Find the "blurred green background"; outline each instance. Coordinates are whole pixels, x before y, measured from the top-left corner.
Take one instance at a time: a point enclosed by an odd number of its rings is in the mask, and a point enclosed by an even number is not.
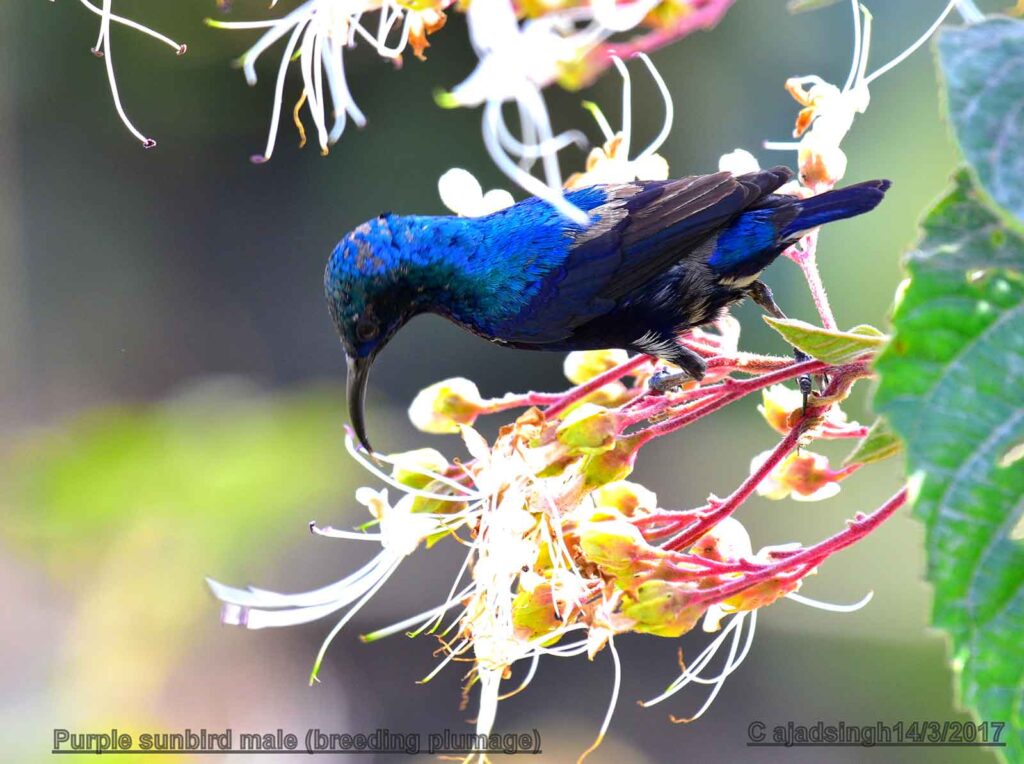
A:
[[[450,669],[425,687],[413,683],[434,665],[430,639],[360,644],[357,634],[421,609],[444,594],[457,564],[442,546],[412,559],[335,642],[315,689],[305,685],[310,664],[329,621],[281,631],[250,632],[222,627],[202,576],[296,592],[333,581],[363,562],[370,549],[309,536],[307,520],[344,525],[360,517],[351,491],[369,481],[343,453],[343,358],[322,301],[324,259],[342,233],[381,211],[442,213],[435,180],[450,166],[466,166],[489,186],[506,185],[481,148],[478,112],[438,110],[430,92],[457,83],[474,65],[461,18],[433,37],[426,64],[409,57],[400,72],[361,48],[347,58],[350,85],[370,125],[349,131],[326,159],[312,147],[300,151],[286,112],[276,155],[266,166],[247,161],[264,146],[276,59],[268,56],[254,89],[229,64],[257,35],[208,29],[200,19],[219,12],[213,0],[119,0],[114,9],[190,44],[183,58],[136,33],[114,28],[114,53],[124,104],[159,147],[142,151],[114,115],[102,62],[90,55],[99,20],[71,0],[6,2],[0,30],[0,455],[1,733],[8,761],[47,759],[54,728],[149,730],[207,729],[466,730],[473,710],[458,711],[460,669]],[[827,614],[784,601],[762,612],[754,649],[704,718],[688,727],[669,724],[667,714],[692,714],[704,697],[695,693],[645,711],[631,701],[656,695],[676,673],[676,640],[623,637],[624,685],[610,736],[591,761],[986,761],[988,752],[966,749],[747,749],[747,724],[965,719],[955,706],[942,638],[927,628],[930,594],[923,582],[922,529],[903,512],[864,543],[832,560],[802,589],[809,597],[851,603],[873,589],[875,600],[856,615]],[[841,84],[850,61],[849,5],[790,17],[782,0],[740,0],[721,25],[653,56],[674,95],[677,121],[663,152],[676,175],[712,171],[722,153],[745,146],[767,165],[795,158],[758,149],[763,139],[787,139],[798,107],[781,88],[786,76],[816,73]],[[956,158],[942,122],[932,61],[924,50],[872,87],[872,104],[844,144],[851,161],[846,182],[886,176],[895,182],[883,206],[868,218],[834,224],[821,237],[820,264],[840,325],[884,324],[918,214],[943,190]],[[486,394],[563,388],[560,356],[499,350],[429,316],[411,324],[379,359],[371,384],[370,434],[384,451],[434,445],[453,454],[456,442],[412,432],[403,410],[418,389],[442,377],[468,375]],[[730,490],[746,475],[751,457],[775,441],[749,400],[651,447],[634,477],[658,492],[663,507],[685,507]],[[574,760],[596,734],[611,687],[611,662],[604,653],[594,662],[546,659],[530,690],[501,705],[498,730],[540,729],[547,761]],[[750,502],[740,516],[758,545],[822,539],[858,510],[871,510],[899,486],[899,465],[893,461],[853,476],[837,499],[821,504]],[[943,2],[875,2],[874,65],[882,64],[922,32]],[[796,266],[783,260],[767,276],[789,314],[812,319],[813,308]],[[662,112],[652,83],[636,76],[635,143],[657,132]],[[577,95],[551,91],[549,101],[557,127],[581,126],[599,138]],[[748,305],[739,310],[747,349],[783,352],[779,341]],[[587,93],[618,124],[620,81],[608,75]],[[266,4],[236,0],[229,19],[264,13]],[[569,149],[562,162],[566,174],[581,167],[586,154]],[[691,634],[682,641],[693,656],[704,637]],[[850,412],[867,419],[863,389]],[[286,103],[293,103],[300,85],[292,71]]]

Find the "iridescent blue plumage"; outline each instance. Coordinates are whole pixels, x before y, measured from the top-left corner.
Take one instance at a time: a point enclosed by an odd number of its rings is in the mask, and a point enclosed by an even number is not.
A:
[[[737,177],[725,172],[673,180],[596,186],[570,193],[568,199],[591,216],[588,226],[575,224],[535,197],[483,218],[383,215],[358,227],[339,242],[326,267],[325,286],[329,307],[350,361],[350,408],[356,429],[365,443],[361,413],[366,374],[375,355],[404,323],[423,311],[439,314],[496,343],[530,349],[567,350],[619,347],[647,353],[677,364],[696,377],[703,375],[704,360],[675,341],[681,331],[713,320],[725,307],[749,295],[761,302],[771,293],[757,281],[760,272],[806,229],[868,211],[878,204],[889,185],[887,181],[871,181],[806,199],[772,193],[791,177],[788,168],[774,169]]]

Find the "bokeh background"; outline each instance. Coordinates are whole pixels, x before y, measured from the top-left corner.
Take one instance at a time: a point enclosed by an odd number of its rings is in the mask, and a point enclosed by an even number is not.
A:
[[[119,0],[116,9],[190,44],[184,58],[131,31],[114,27],[115,58],[124,103],[158,148],[144,152],[115,118],[101,61],[89,54],[99,21],[72,0],[6,2],[0,22],[0,459],[0,732],[7,761],[47,760],[53,729],[169,731],[184,729],[404,731],[468,730],[473,710],[459,711],[460,668],[449,669],[425,687],[414,683],[434,666],[430,638],[361,644],[356,635],[407,615],[444,595],[457,561],[441,547],[411,559],[334,644],[316,688],[305,684],[313,656],[330,623],[257,633],[223,627],[202,577],[300,591],[335,580],[364,561],[370,549],[309,536],[307,520],[346,525],[360,517],[351,492],[369,481],[343,453],[343,358],[320,295],[324,259],[341,234],[382,210],[441,214],[436,178],[452,165],[469,168],[489,187],[505,184],[480,146],[478,112],[438,110],[431,91],[456,84],[474,65],[461,18],[433,37],[426,64],[410,58],[399,72],[361,48],[348,58],[351,88],[370,121],[363,131],[351,128],[327,158],[301,149],[286,115],[277,154],[266,166],[247,161],[264,143],[276,59],[267,58],[254,89],[229,64],[256,34],[210,30],[200,20],[219,11],[212,0]],[[645,711],[632,701],[655,695],[676,674],[676,640],[623,637],[624,684],[611,735],[591,761],[985,761],[988,752],[950,749],[747,749],[747,724],[966,719],[956,704],[942,637],[929,629],[921,526],[904,512],[866,541],[829,562],[802,590],[817,599],[851,603],[873,589],[875,601],[856,615],[828,614],[783,601],[762,612],[754,649],[703,719],[689,726],[670,725],[667,714],[688,715],[704,700],[698,692]],[[676,175],[714,170],[720,153],[746,146],[766,165],[795,158],[758,149],[762,140],[787,138],[797,107],[781,87],[787,76],[814,73],[843,82],[852,38],[846,3],[792,17],[781,0],[740,0],[717,29],[691,37],[653,57],[674,95],[677,121],[663,152]],[[869,217],[832,225],[822,234],[819,262],[840,324],[884,324],[919,213],[943,190],[956,160],[941,115],[931,54],[923,50],[872,87],[872,105],[848,137],[849,182],[882,176],[895,181],[884,205]],[[371,381],[370,434],[384,451],[432,445],[454,454],[459,443],[413,432],[403,411],[418,389],[444,376],[467,375],[487,394],[564,388],[560,356],[499,350],[429,316],[411,323],[380,358]],[[750,458],[775,441],[749,400],[650,448],[635,475],[669,507],[691,507],[711,492],[726,493],[746,475]],[[596,734],[611,687],[611,660],[603,653],[595,661],[546,659],[530,689],[500,706],[499,730],[540,729],[547,761],[574,760]],[[875,508],[900,482],[896,461],[852,476],[837,499],[813,504],[751,500],[740,516],[757,545],[822,539],[856,511]],[[916,38],[943,6],[938,0],[876,3],[872,62],[881,64]],[[796,266],[780,261],[767,277],[789,314],[810,319],[814,311]],[[637,74],[634,141],[656,133],[662,112],[652,83]],[[550,92],[555,124],[597,132],[575,94]],[[737,310],[749,350],[784,351],[750,306]],[[608,75],[587,93],[618,124],[620,82]],[[265,3],[235,0],[233,18],[264,14]],[[562,167],[578,170],[586,155],[569,150]],[[691,634],[681,641],[692,657],[705,637]],[[869,418],[863,389],[849,409]],[[287,102],[298,95],[297,74],[291,72]]]

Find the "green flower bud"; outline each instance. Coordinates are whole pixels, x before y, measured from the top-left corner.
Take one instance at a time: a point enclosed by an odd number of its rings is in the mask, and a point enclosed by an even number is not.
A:
[[[398,482],[411,488],[422,489],[434,479],[423,472],[443,473],[448,467],[447,461],[437,450],[430,448],[423,448],[414,450],[392,454],[389,457],[392,463],[392,469],[391,476]]]
[[[637,510],[652,511],[657,509],[657,498],[655,493],[637,483],[624,480],[620,480],[605,485],[593,492],[592,497],[598,507],[613,507],[627,517],[633,515]]]
[[[750,587],[723,601],[724,604],[738,611],[752,611],[770,604],[790,593],[799,590],[801,583],[801,578],[773,578]]]
[[[421,431],[436,434],[458,433],[460,425],[473,423],[483,408],[484,403],[475,384],[470,380],[463,378],[451,378],[434,384],[424,389],[415,397],[408,411],[409,417],[415,427]]]
[[[585,559],[594,564],[605,574],[627,582],[641,572],[643,562],[657,557],[659,552],[646,541],[638,529],[625,519],[604,519],[605,515],[600,509],[594,519],[582,522],[578,530],[581,550]]]
[[[590,491],[615,481],[622,480],[631,475],[640,443],[633,438],[627,437],[618,437],[614,443],[614,447],[609,450],[591,455],[586,458],[581,470],[585,491]]]
[[[557,428],[557,438],[562,444],[586,454],[601,453],[610,449],[614,446],[617,427],[617,419],[614,413],[596,404],[586,403],[569,413]]]
[[[565,359],[563,369],[566,377],[575,384],[582,384],[607,371],[627,361],[629,356],[625,350],[617,349],[609,349],[607,350],[577,351],[568,354]]]
[[[692,630],[706,609],[706,605],[690,605],[694,592],[693,584],[652,580],[639,585],[633,597],[627,596],[623,599],[622,613],[636,622],[632,631],[666,637],[678,637]]]
[[[556,615],[553,603],[551,586],[548,582],[539,585],[531,591],[520,590],[512,601],[512,620],[518,637],[525,640],[531,640],[549,634],[563,625]],[[557,643],[558,636],[544,644]]]

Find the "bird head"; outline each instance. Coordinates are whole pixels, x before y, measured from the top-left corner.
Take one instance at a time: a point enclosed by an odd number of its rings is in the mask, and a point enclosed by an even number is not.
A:
[[[362,446],[372,452],[365,430],[364,401],[369,371],[376,356],[400,328],[419,311],[416,299],[417,294],[408,277],[408,269],[401,256],[403,245],[409,241],[411,233],[395,215],[382,215],[359,226],[340,241],[329,258],[324,275],[325,293],[330,313],[338,332],[347,357],[347,396],[351,424]],[[400,244],[396,236],[404,239]]]

